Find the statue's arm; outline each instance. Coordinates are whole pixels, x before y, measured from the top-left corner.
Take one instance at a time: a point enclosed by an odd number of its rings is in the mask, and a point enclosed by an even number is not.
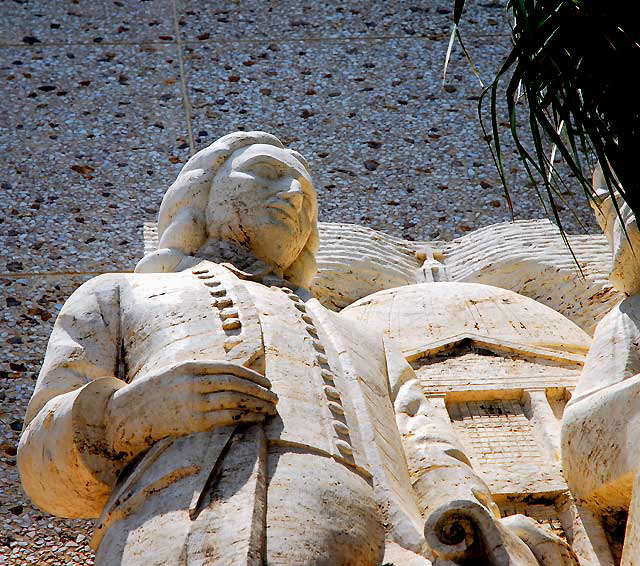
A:
[[[494,514],[498,512],[487,486],[474,471],[454,430],[449,419],[434,407],[424,393],[415,372],[398,351],[392,346],[385,342],[385,347],[391,395],[396,417],[396,422],[401,436],[411,481],[418,500],[420,509],[425,517],[447,501],[456,499],[478,501]]]
[[[24,431],[19,445],[18,464],[24,488],[38,506],[53,514],[70,517],[98,517],[120,471],[137,456],[163,438],[176,437],[234,424],[260,422],[276,412],[277,397],[270,389],[270,383],[264,376],[248,368],[223,360],[185,360],[136,377],[129,384],[118,378],[121,352],[120,285],[123,275],[103,275],[81,286],[68,300],[55,323],[33,397],[28,407]]]
[[[461,563],[466,558],[471,565],[477,557],[474,550],[478,540],[482,540],[490,563],[511,563],[529,566],[546,563],[546,559],[562,565],[574,564],[571,551],[567,544],[523,516],[510,517],[506,522],[500,519],[500,512],[486,484],[474,471],[447,416],[440,413],[425,396],[414,371],[399,353],[385,345],[392,398],[412,483],[424,521],[424,534],[431,551],[444,563]]]
[[[117,278],[111,275],[104,275],[87,282],[74,292],[63,307],[55,323],[34,393],[28,407],[18,453],[18,464],[23,485],[30,498],[41,508],[54,514],[70,517],[97,517],[108,496],[118,470],[125,463],[105,458],[100,447],[105,405],[112,393],[125,383],[116,379],[119,344],[119,302]]]

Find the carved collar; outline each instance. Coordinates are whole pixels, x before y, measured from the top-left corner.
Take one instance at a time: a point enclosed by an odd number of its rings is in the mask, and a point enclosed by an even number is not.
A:
[[[211,240],[204,245],[194,254],[196,258],[211,261],[223,266],[228,269],[240,279],[262,283],[267,286],[287,287],[295,291],[295,286],[282,276],[282,272],[278,273],[276,269],[263,261],[255,258],[251,253],[244,248],[231,242]]]

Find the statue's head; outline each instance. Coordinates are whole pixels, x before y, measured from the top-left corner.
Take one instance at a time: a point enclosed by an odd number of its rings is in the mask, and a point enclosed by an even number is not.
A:
[[[640,293],[640,234],[636,218],[630,207],[623,201],[618,192],[614,191],[615,198],[612,196],[603,175],[601,168],[598,164],[593,176],[593,186],[596,198],[592,205],[599,225],[607,238],[612,249],[612,266],[609,278],[611,282],[619,291],[628,295]]]
[[[186,256],[196,256],[216,242],[226,242],[242,248],[293,283],[303,286],[309,285],[316,271],[314,255],[319,245],[317,226],[317,204],[315,192],[306,161],[296,152],[285,148],[275,136],[258,131],[232,133],[221,138],[189,160],[163,198],[158,221],[158,250],[142,259],[136,268],[136,272],[169,272],[175,270]]]

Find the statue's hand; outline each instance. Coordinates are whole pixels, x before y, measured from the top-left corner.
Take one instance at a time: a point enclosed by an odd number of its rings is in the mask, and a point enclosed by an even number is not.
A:
[[[107,440],[115,452],[122,452],[134,455],[146,449],[159,439],[170,436],[181,436],[237,423],[249,423],[262,422],[266,417],[276,414],[277,396],[269,390],[271,385],[268,379],[253,370],[224,361],[194,361],[176,365],[168,369],[139,378],[115,392],[107,405],[106,426]]]

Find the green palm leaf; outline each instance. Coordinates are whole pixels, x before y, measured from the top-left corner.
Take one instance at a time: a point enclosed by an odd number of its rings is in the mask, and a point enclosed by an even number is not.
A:
[[[563,228],[555,203],[565,180],[555,170],[550,152],[560,154],[588,197],[594,198],[589,171],[596,159],[600,162],[610,191],[618,190],[635,214],[640,218],[640,171],[635,162],[640,149],[640,108],[635,82],[640,66],[640,3],[626,0],[508,0],[507,9],[513,18],[511,50],[490,84],[484,89],[479,101],[478,113],[509,202],[508,182],[503,161],[498,100],[505,100],[510,133],[523,164],[536,190],[543,187],[559,226]],[[447,59],[448,63],[454,36],[460,37],[459,26],[465,5],[465,0],[455,0],[454,23]],[[526,99],[528,117],[523,119],[518,113],[518,98],[521,91]],[[488,138],[482,119],[486,110],[489,114],[492,136]],[[529,148],[522,140],[522,132],[527,134]],[[469,55],[461,42],[465,57]]]

